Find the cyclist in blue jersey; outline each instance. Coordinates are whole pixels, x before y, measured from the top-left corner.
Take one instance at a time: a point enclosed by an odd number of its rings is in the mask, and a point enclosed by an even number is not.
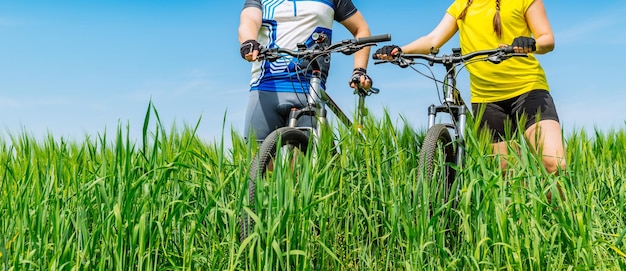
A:
[[[272,62],[257,59],[260,48],[278,48],[295,49],[298,43],[304,43],[309,46],[313,44],[312,33],[322,33],[326,35],[328,44],[332,39],[332,26],[334,21],[341,23],[355,38],[371,36],[370,31],[365,19],[350,0],[246,0],[241,12],[238,32],[241,57],[252,63],[252,77],[249,98],[245,120],[245,135],[248,140],[250,136],[255,136],[257,141],[263,141],[267,135],[276,129],[284,126],[288,115],[283,105],[302,107],[306,105],[307,100],[304,94],[308,89],[308,78],[301,71],[308,68],[306,64],[287,58]],[[367,47],[354,54],[354,68],[350,82],[351,87],[356,88],[352,78],[358,78],[359,86],[368,90],[373,82],[366,72],[370,49]],[[329,62],[319,61],[321,67],[323,87],[328,74]],[[315,120],[302,117],[300,125],[311,125]]]

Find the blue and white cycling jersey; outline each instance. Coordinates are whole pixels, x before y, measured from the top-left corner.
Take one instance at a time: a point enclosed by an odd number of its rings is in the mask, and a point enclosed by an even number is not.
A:
[[[327,42],[332,41],[332,26],[335,21],[342,21],[350,17],[357,11],[351,0],[246,0],[244,7],[256,7],[262,10],[262,25],[259,31],[257,40],[262,47],[296,49],[298,43],[304,43],[309,46],[313,44],[312,33],[324,33],[327,37]],[[304,73],[298,73],[298,70],[308,68],[289,56],[273,62],[265,61],[253,62],[252,69],[251,91],[258,90],[280,92],[308,92],[308,78],[302,78]],[[329,62],[320,66],[322,73],[322,82],[325,82],[329,68]]]

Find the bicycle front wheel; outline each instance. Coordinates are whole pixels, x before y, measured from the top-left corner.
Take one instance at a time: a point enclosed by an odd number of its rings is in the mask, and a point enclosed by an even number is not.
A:
[[[274,168],[274,164],[277,163],[276,158],[281,158],[283,164],[295,166],[295,163],[298,163],[298,158],[307,153],[309,138],[303,131],[290,127],[282,127],[269,134],[260,146],[258,154],[254,158],[250,168],[248,186],[248,193],[250,209],[254,212],[256,203],[255,201],[256,189],[257,184],[262,180],[268,178]],[[240,228],[240,241],[243,241],[249,234],[253,228],[255,221],[245,212],[243,212]]]
[[[434,124],[427,132],[421,148],[418,167],[418,181],[422,181],[420,186],[426,197],[430,206],[430,215],[445,219],[444,212],[453,206],[448,204],[451,199],[451,192],[455,179],[456,171],[454,167],[456,158],[455,149],[451,136],[446,125],[442,124]]]

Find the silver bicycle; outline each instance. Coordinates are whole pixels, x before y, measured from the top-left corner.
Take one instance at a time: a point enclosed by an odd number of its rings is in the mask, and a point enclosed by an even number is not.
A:
[[[497,64],[511,57],[518,56],[526,56],[526,54],[515,54],[512,46],[494,49],[477,51],[462,55],[460,48],[453,48],[451,54],[438,56],[438,49],[432,49],[430,54],[398,54],[391,60],[379,60],[374,56],[378,61],[374,64],[391,63],[404,68],[408,67],[436,82],[437,88],[441,98],[438,104],[431,104],[428,108],[428,127],[419,154],[417,184],[418,191],[414,192],[419,196],[425,195],[429,198],[423,199],[422,204],[428,204],[431,216],[439,218],[439,224],[444,227],[449,226],[449,221],[441,219],[451,213],[450,209],[455,207],[460,184],[456,183],[457,169],[462,169],[465,151],[465,130],[468,117],[471,113],[461,96],[457,86],[457,67],[468,65],[474,62],[485,61]],[[436,64],[444,66],[446,72],[442,80],[434,77],[433,73],[425,74],[412,66],[416,64],[425,65],[428,69]],[[441,114],[449,115],[449,118],[437,118]],[[448,121],[437,122],[444,119]]]
[[[289,56],[293,57],[293,61],[308,63],[302,70],[301,78],[308,81],[309,88],[306,93],[307,101],[305,106],[301,108],[295,107],[286,108],[289,112],[289,117],[285,127],[275,130],[267,136],[260,146],[258,153],[253,159],[250,169],[248,187],[249,209],[243,212],[240,225],[240,241],[244,240],[256,224],[249,212],[254,213],[257,201],[256,194],[256,186],[271,173],[273,166],[278,158],[289,160],[288,163],[297,164],[298,158],[306,154],[310,149],[318,144],[327,123],[327,108],[331,110],[343,124],[349,127],[354,127],[354,123],[340,108],[332,99],[322,86],[322,77],[319,62],[328,63],[330,54],[339,53],[350,55],[366,47],[375,45],[379,42],[391,41],[389,34],[360,38],[343,40],[329,45],[325,45],[326,35],[322,33],[316,33],[311,36],[316,43],[309,48],[303,43],[299,44],[297,50],[280,48],[262,49],[259,54],[260,58],[273,61]],[[380,89],[374,88],[367,89],[357,88],[354,94],[358,96],[357,115],[356,123],[361,125],[367,113],[365,106],[365,97],[378,93]],[[312,117],[315,121],[313,126],[298,126],[298,120],[304,117]],[[363,132],[360,125],[356,125],[359,133],[364,137]],[[308,71],[312,71],[309,75],[305,74]]]

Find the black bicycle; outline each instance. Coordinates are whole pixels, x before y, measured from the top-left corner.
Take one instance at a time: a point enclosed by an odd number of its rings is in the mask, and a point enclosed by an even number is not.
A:
[[[316,42],[313,46],[308,47],[303,43],[299,44],[297,50],[278,48],[262,49],[259,54],[260,59],[273,61],[290,56],[286,61],[297,61],[306,65],[301,71],[301,80],[308,80],[309,87],[306,93],[307,101],[305,106],[301,108],[289,105],[289,117],[285,127],[279,128],[268,135],[259,147],[258,154],[254,157],[250,168],[248,188],[249,212],[255,213],[256,193],[256,187],[258,182],[268,177],[272,172],[274,165],[279,163],[286,164],[296,167],[300,159],[309,152],[311,147],[317,146],[327,123],[327,107],[333,112],[342,123],[348,127],[354,127],[354,123],[331,98],[322,86],[322,75],[320,71],[320,62],[328,64],[330,54],[339,52],[346,55],[350,55],[366,47],[375,45],[379,42],[388,41],[392,39],[389,34],[360,38],[343,40],[332,44],[327,44],[327,36],[322,33],[314,33],[311,38]],[[353,92],[358,96],[357,115],[357,124],[362,124],[367,112],[365,105],[365,97],[380,92],[377,88],[364,89],[359,87]],[[248,212],[244,211],[240,222],[240,242],[246,238],[255,225],[255,221]],[[315,124],[310,126],[298,126],[298,120],[304,117],[313,117]],[[365,138],[360,125],[356,125],[358,132]],[[307,77],[307,71],[312,72]]]
[[[527,55],[514,53],[512,46],[495,49],[478,51],[462,55],[460,47],[452,49],[452,54],[448,55],[437,56],[439,49],[432,49],[430,54],[397,54],[393,60],[379,60],[374,64],[387,63],[392,63],[404,68],[408,67],[436,82],[436,88],[441,98],[438,105],[432,104],[428,107],[428,127],[419,155],[417,182],[419,189],[428,191],[417,191],[417,195],[426,195],[432,216],[443,217],[449,209],[455,207],[460,183],[455,183],[457,172],[463,165],[463,158],[465,151],[465,129],[468,115],[472,114],[464,102],[456,85],[457,67],[480,61],[487,61],[497,64],[513,56],[525,56]],[[446,72],[442,81],[436,78],[430,68],[436,64],[442,64]],[[420,64],[425,66],[430,70],[430,74],[425,74],[412,66],[416,64]],[[438,122],[437,116],[441,113],[449,115],[449,121]],[[442,225],[446,225],[449,223],[444,221]],[[420,184],[420,180],[427,182]],[[378,60],[374,54],[374,59]]]

